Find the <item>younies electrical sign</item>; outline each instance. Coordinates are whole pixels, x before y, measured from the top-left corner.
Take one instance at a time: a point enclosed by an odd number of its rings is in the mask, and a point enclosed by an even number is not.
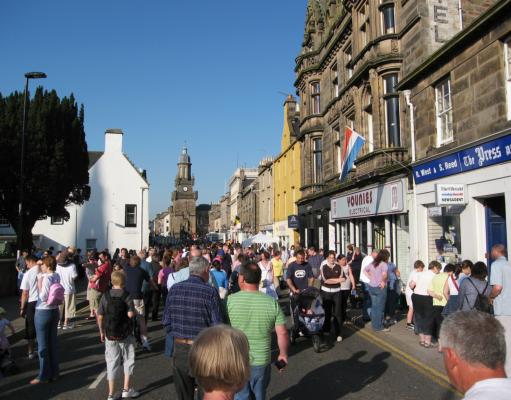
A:
[[[457,152],[413,167],[413,172],[415,183],[420,184],[440,178],[489,166],[506,162],[511,160],[511,134],[503,137],[472,147]]]
[[[346,219],[389,214],[393,214],[405,212],[405,203],[404,199],[405,187],[405,180],[400,180],[381,185],[375,186],[337,197],[331,199],[331,215],[332,219]]]

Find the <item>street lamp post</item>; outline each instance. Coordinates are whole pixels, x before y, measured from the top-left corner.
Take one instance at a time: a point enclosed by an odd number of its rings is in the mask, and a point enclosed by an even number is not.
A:
[[[27,113],[28,91],[29,79],[43,79],[47,77],[46,73],[38,72],[30,72],[25,74],[26,82],[24,92],[24,100],[23,115],[22,128],[21,143],[20,166],[19,193],[19,226],[17,238],[18,238],[18,258],[21,254],[23,242],[23,212],[24,178],[24,164],[25,142],[25,133],[27,122]]]

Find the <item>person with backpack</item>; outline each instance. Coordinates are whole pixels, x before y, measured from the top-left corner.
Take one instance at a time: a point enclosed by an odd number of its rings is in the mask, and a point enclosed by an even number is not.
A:
[[[52,256],[48,256],[42,259],[41,272],[38,276],[38,297],[34,320],[38,345],[38,349],[40,369],[39,374],[36,378],[30,381],[31,385],[45,383],[59,378],[59,367],[57,345],[57,327],[59,320],[59,312],[58,307],[64,302],[64,289],[60,282],[60,277],[56,272],[56,259]]]
[[[488,313],[490,313],[491,308],[490,303],[490,296],[492,289],[489,283],[486,279],[487,275],[487,268],[485,262],[476,262],[472,268],[471,275],[463,280],[460,286],[459,295],[459,310],[464,311],[476,310]]]
[[[112,288],[102,296],[99,307],[97,311],[98,317],[98,322],[101,342],[105,344],[105,358],[107,366],[108,393],[108,400],[113,400],[115,397],[115,380],[119,373],[122,364],[124,371],[124,384],[121,398],[137,398],[140,394],[130,386],[134,371],[135,359],[135,339],[133,335],[133,319],[135,315],[135,307],[134,302],[129,294],[124,288],[126,279],[124,273],[120,271],[114,271],[111,276]]]

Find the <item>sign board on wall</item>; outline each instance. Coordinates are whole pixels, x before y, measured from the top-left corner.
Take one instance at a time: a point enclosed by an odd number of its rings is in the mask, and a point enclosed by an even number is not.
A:
[[[291,215],[289,216],[288,217],[288,228],[293,229],[299,229],[299,219],[298,215]]]
[[[405,201],[405,191],[406,183],[404,179],[371,187],[334,198],[331,201],[331,211],[333,219],[348,219],[390,214],[396,214],[406,212]]]
[[[435,184],[436,198],[436,206],[442,206],[461,205],[467,203],[465,197],[465,185],[461,184]]]
[[[415,182],[419,184],[440,178],[489,166],[506,162],[511,161],[511,134],[503,137],[447,155],[443,157],[417,165],[413,167],[413,173]]]

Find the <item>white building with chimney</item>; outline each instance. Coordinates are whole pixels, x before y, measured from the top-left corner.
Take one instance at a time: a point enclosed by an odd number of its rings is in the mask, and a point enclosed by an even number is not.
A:
[[[49,218],[37,222],[32,230],[36,247],[45,249],[52,245],[57,250],[70,246],[82,249],[82,253],[90,249],[102,250],[108,248],[112,253],[116,248],[139,249],[149,247],[149,184],[144,170],[137,169],[127,156],[123,152],[123,133],[121,129],[108,129],[105,133],[105,151],[89,151],[89,184],[91,188],[90,199],[81,206],[72,205],[67,208],[71,218],[67,221],[54,218]]]

